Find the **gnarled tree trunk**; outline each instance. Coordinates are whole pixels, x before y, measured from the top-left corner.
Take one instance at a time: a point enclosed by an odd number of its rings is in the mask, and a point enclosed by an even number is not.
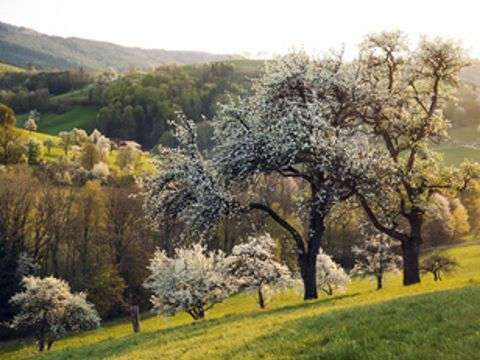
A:
[[[323,234],[325,230],[324,222],[324,218],[321,214],[321,206],[315,203],[316,195],[312,196],[312,206],[310,214],[310,226],[307,253],[299,255],[299,259],[302,278],[304,285],[304,299],[306,300],[318,298],[316,271],[316,265],[317,257],[320,247]],[[317,193],[312,185],[312,195]]]

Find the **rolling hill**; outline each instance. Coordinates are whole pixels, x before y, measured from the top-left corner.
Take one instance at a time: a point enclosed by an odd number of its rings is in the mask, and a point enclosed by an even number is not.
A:
[[[110,67],[120,70],[124,70],[131,66],[146,70],[151,66],[170,63],[187,64],[217,61],[242,57],[234,55],[217,55],[204,52],[190,51],[172,51],[160,49],[146,49],[126,47],[107,42],[95,41],[72,37],[66,38],[46,35],[27,28],[15,26],[0,22],[0,62],[21,67],[32,66],[46,68],[68,69],[83,66],[92,70],[102,69]]]
[[[181,313],[169,320],[148,316],[141,323],[142,332],[136,335],[132,333],[130,323],[126,320],[105,324],[101,329],[66,338],[55,343],[52,351],[39,356],[32,341],[4,343],[0,352],[0,359],[40,358],[45,359],[191,359],[311,359],[475,359],[480,352],[479,332],[480,322],[480,279],[477,266],[480,260],[480,245],[471,245],[441,250],[457,259],[461,267],[442,282],[434,282],[431,276],[425,276],[420,284],[407,287],[402,286],[400,276],[392,274],[388,277],[383,290],[377,292],[373,283],[367,279],[353,279],[346,293],[330,296],[321,295],[318,301],[305,302],[292,290],[277,295],[265,310],[260,310],[255,302],[253,294],[236,295],[217,305],[207,313],[205,320],[194,322],[185,314]]]

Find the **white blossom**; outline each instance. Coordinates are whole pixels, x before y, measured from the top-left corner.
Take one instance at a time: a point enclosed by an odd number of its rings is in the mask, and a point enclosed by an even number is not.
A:
[[[65,281],[51,277],[41,278],[33,276],[23,277],[22,283],[25,290],[18,293],[13,296],[10,301],[12,305],[19,308],[19,312],[14,318],[10,325],[14,328],[26,327],[34,330],[38,339],[40,351],[43,351],[46,341],[49,350],[54,341],[69,332],[74,332],[99,327],[100,319],[92,304],[86,302],[86,294],[82,293],[71,293],[69,285]]]
[[[385,272],[397,271],[400,263],[401,265],[401,256],[395,251],[398,246],[398,241],[386,235],[375,230],[370,226],[366,226],[364,229],[364,240],[361,244],[354,246],[352,250],[355,257],[355,265],[351,273],[367,276],[372,276],[376,278],[377,282],[377,289],[381,289],[383,285],[382,282]]]
[[[324,292],[328,295],[332,295],[334,290],[342,290],[346,288],[350,282],[350,278],[341,266],[334,262],[330,256],[321,250],[320,251],[317,257],[316,268],[317,284],[318,288]]]
[[[257,291],[258,295],[258,301],[261,307],[264,308],[269,298],[265,292],[266,285],[286,285],[291,281],[290,272],[287,267],[275,261],[274,256],[275,242],[268,233],[264,235],[255,237],[249,237],[246,243],[237,245],[233,247],[231,255],[227,257],[225,266],[227,273],[231,275],[237,288]]]
[[[101,161],[94,165],[91,171],[91,174],[96,178],[102,180],[100,181],[105,181],[109,178],[110,172],[109,168],[107,164]]]
[[[24,124],[25,129],[26,129],[30,131],[36,131],[38,127],[37,123],[36,122],[33,118],[29,118]]]
[[[205,312],[230,294],[232,290],[232,285],[224,270],[225,262],[225,255],[221,252],[206,252],[205,248],[197,243],[187,248],[176,248],[174,257],[169,258],[163,250],[157,250],[148,267],[150,274],[143,285],[153,292],[151,302],[155,311],[160,314],[172,316],[179,310],[185,311],[196,320],[203,318]]]

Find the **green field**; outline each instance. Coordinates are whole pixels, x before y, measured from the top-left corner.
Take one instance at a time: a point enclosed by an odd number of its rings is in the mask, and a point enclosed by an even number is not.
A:
[[[44,133],[52,135],[56,135],[61,131],[69,131],[75,128],[80,128],[85,130],[90,133],[95,128],[96,116],[98,109],[90,106],[84,106],[82,107],[78,107],[62,114],[50,113],[41,114],[38,131]],[[22,128],[29,115],[27,114],[21,114],[17,116],[17,126]]]
[[[8,72],[21,72],[25,71],[24,69],[14,66],[8,64],[0,63],[0,74]]]
[[[194,359],[299,359],[306,358],[329,359],[475,359],[480,352],[480,246],[473,245],[443,250],[458,259],[461,268],[441,282],[435,282],[427,275],[420,284],[403,288],[399,274],[387,278],[384,290],[375,291],[375,284],[367,279],[353,280],[347,292],[329,297],[322,295],[317,301],[305,302],[292,290],[282,293],[275,298],[266,310],[259,310],[252,295],[240,295],[234,296],[207,313],[206,320],[195,323],[185,314],[180,314],[172,319],[149,317],[141,321],[142,332],[135,336],[131,331],[131,326],[126,320],[104,325],[101,329],[66,338],[55,343],[52,352],[38,355],[32,342],[4,344],[0,354],[1,359],[17,359],[33,357],[40,359]]]

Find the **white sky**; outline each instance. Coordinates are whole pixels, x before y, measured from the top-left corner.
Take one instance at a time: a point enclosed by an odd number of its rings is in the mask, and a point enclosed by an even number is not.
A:
[[[132,1],[112,0],[0,0],[0,21],[31,28],[50,35],[71,36],[108,41],[123,45],[174,50],[199,50],[217,53],[249,53],[254,56],[260,53],[282,53],[294,47],[304,47],[310,51],[322,51],[346,45],[347,53],[353,54],[363,34],[373,31],[400,29],[408,33],[414,42],[419,34],[439,36],[462,40],[463,45],[470,49],[473,56],[480,57],[480,3],[476,0],[382,0],[287,0],[223,0],[136,0]]]

